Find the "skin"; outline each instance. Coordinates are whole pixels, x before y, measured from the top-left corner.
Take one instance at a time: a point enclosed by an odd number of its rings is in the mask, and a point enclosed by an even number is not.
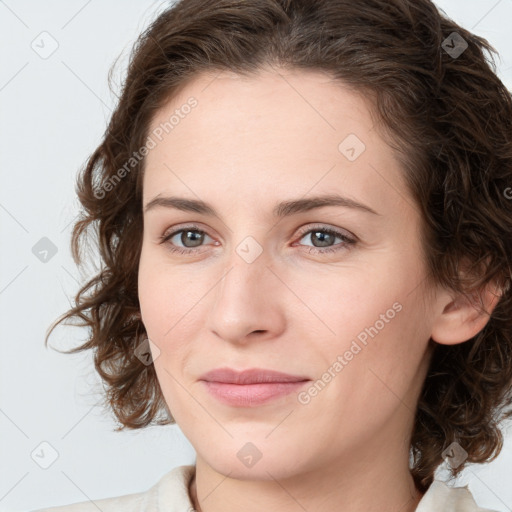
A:
[[[143,187],[143,205],[157,196],[176,196],[207,201],[219,212],[220,218],[158,206],[144,213],[144,235],[139,270],[139,295],[142,319],[153,346],[154,365],[164,398],[175,420],[197,452],[196,474],[189,489],[195,508],[204,512],[257,511],[414,511],[421,497],[408,470],[409,447],[415,409],[434,343],[462,343],[482,329],[488,318],[453,294],[428,283],[420,245],[421,218],[401,178],[404,172],[390,147],[381,138],[369,102],[361,95],[317,72],[266,69],[247,79],[228,72],[199,75],[156,114],[149,130],[154,129],[192,96],[199,102],[147,155]],[[319,380],[365,328],[371,326],[397,302],[401,308],[307,405],[300,403],[295,392],[254,408],[227,406],[209,394],[198,378],[207,371],[224,366],[239,369],[261,367]],[[276,202],[335,192],[370,206],[379,214],[331,205],[280,219],[271,217]],[[170,246],[195,249],[179,234],[163,245],[159,237],[193,223],[206,233],[194,256],[170,252]],[[319,232],[318,224],[358,239],[349,247],[336,237],[328,246],[341,248],[338,252],[312,254],[308,250],[326,248],[306,228]],[[356,134],[367,148],[351,162],[337,148],[348,134]],[[250,235],[263,252],[250,264],[239,255],[236,247]],[[236,454],[250,441],[262,457],[248,468]],[[484,302],[492,309],[494,295],[483,293]]]

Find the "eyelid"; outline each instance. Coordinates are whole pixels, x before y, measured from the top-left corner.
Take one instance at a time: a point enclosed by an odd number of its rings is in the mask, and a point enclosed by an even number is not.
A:
[[[315,230],[316,229],[320,231],[324,230],[329,231],[335,231],[345,236],[354,240],[354,241],[358,241],[358,238],[351,232],[343,228],[336,227],[321,223],[310,223],[299,228],[298,233],[301,236]]]
[[[166,230],[163,235],[157,237],[163,242],[173,237],[178,233],[184,231],[195,231],[203,233],[213,239],[213,238],[205,229],[201,228],[198,224],[194,223],[183,223],[185,224],[175,226],[169,230]]]

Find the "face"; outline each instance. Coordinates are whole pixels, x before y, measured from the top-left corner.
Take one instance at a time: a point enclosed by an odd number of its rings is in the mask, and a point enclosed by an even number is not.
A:
[[[416,403],[428,366],[431,307],[425,291],[425,270],[420,245],[420,217],[402,180],[403,172],[394,154],[378,134],[376,122],[366,98],[316,72],[266,70],[249,79],[225,72],[218,76],[200,75],[158,112],[149,128],[156,145],[147,155],[143,187],[144,220],[143,243],[139,269],[139,295],[142,318],[152,345],[155,369],[166,403],[180,428],[196,450],[199,459],[218,472],[242,479],[282,478],[328,466],[366,461],[387,451],[408,457],[408,445],[402,441],[411,428]],[[254,387],[205,383],[201,378],[209,371],[225,367],[239,371],[256,368],[277,371],[307,379],[297,383]],[[164,199],[171,197],[204,202],[215,212],[182,208]],[[303,201],[323,196],[340,196],[338,204],[315,204]],[[178,110],[172,129],[161,129]]]

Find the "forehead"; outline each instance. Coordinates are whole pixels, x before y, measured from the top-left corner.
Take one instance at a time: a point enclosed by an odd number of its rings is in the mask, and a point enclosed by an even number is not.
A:
[[[304,195],[314,188],[314,193],[327,192],[334,188],[359,198],[382,203],[382,190],[392,196],[405,193],[401,177],[400,165],[393,151],[379,135],[370,98],[319,72],[295,70],[279,71],[265,70],[253,76],[241,76],[231,72],[205,73],[194,78],[159,110],[150,124],[149,134],[160,129],[161,139],[146,157],[143,190],[146,199],[159,193],[178,190],[188,195],[205,196],[224,191],[235,192],[246,200],[259,194],[263,197],[285,188],[293,196]],[[191,97],[196,105],[189,109]],[[401,197],[389,197],[396,203]],[[174,115],[174,122],[168,122]]]
[[[324,136],[328,135],[336,141],[348,127],[361,136],[367,132],[373,130],[374,121],[369,97],[333,79],[324,73],[298,70],[262,71],[246,77],[226,70],[216,74],[204,73],[193,78],[157,112],[150,125],[150,131],[165,124],[173,113],[185,108],[188,99],[193,97],[198,104],[195,108],[180,118],[180,122],[172,127],[172,138],[183,143],[189,134],[187,127],[204,136],[207,131],[209,140],[219,140],[225,132],[235,132],[238,136],[257,133],[260,137],[266,136],[283,140],[293,131],[295,135]],[[212,121],[216,126],[212,131]]]

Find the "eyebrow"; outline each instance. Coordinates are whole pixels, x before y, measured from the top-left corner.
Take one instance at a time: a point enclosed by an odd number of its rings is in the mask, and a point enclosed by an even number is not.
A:
[[[273,210],[273,216],[276,218],[281,218],[312,210],[318,208],[329,206],[337,206],[355,209],[365,212],[377,215],[381,215],[370,207],[355,200],[339,195],[332,194],[294,200],[289,200],[278,203]],[[192,212],[220,219],[220,216],[213,206],[208,203],[201,200],[183,198],[174,196],[168,197],[157,196],[146,204],[144,211],[145,212],[158,207],[172,208],[187,212]]]

